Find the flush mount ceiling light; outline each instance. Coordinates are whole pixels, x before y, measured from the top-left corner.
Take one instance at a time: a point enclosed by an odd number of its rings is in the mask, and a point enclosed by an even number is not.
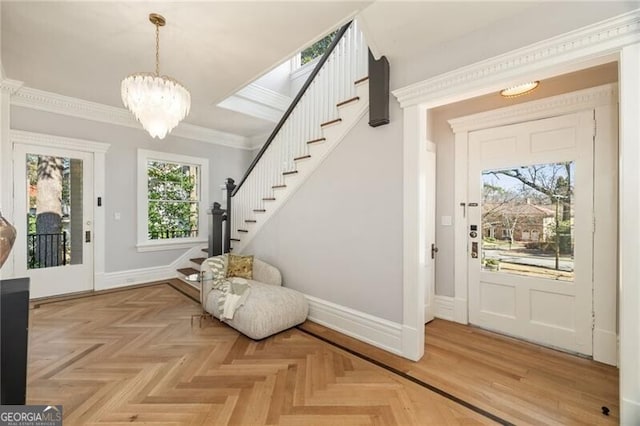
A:
[[[190,93],[186,88],[173,78],[166,76],[161,76],[159,72],[159,27],[164,26],[166,22],[165,18],[158,14],[153,13],[149,15],[149,19],[156,27],[156,66],[155,73],[137,73],[129,75],[121,82],[121,94],[123,103],[133,114],[151,136],[162,139],[189,113],[191,101]]]
[[[527,94],[531,92],[539,86],[540,82],[538,81],[532,81],[534,82],[529,82],[521,84],[508,88],[504,89],[500,91],[500,95],[506,98],[511,98],[521,96]]]

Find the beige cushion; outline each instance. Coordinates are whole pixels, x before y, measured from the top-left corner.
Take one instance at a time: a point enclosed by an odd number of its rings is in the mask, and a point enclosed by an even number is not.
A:
[[[282,279],[280,271],[275,267],[267,263],[260,260],[261,259],[254,258],[253,269],[253,280],[261,282],[267,284],[278,286],[282,286]]]
[[[253,262],[253,280],[248,280],[250,287],[249,294],[244,304],[236,310],[232,320],[225,320],[226,323],[242,333],[253,339],[259,340],[299,324],[305,321],[309,310],[308,304],[303,294],[292,289],[282,287],[282,279],[280,271],[273,266],[254,257]],[[219,319],[220,315],[217,302],[222,292],[212,289],[211,280],[204,280],[202,290],[201,299],[204,309],[215,317]],[[202,263],[201,270],[205,267],[207,261]],[[215,258],[222,260],[222,256]]]
[[[308,314],[308,303],[301,293],[288,288],[266,284],[249,279],[250,293],[244,304],[237,309],[232,319],[224,321],[240,332],[253,339],[257,340],[262,339],[292,327],[305,321]],[[208,293],[204,309],[218,319],[220,316],[217,300],[220,295],[219,290],[213,290]]]

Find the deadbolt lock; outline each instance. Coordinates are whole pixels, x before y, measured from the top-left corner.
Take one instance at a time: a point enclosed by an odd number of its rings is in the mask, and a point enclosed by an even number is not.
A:
[[[476,242],[472,242],[471,255],[472,258],[478,258],[478,243]]]

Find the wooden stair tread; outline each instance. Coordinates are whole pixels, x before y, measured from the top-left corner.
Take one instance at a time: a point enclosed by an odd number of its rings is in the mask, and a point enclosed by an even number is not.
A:
[[[356,96],[349,99],[343,101],[336,104],[336,107],[340,107],[350,103],[353,102],[358,101],[360,98],[357,96]]]
[[[369,78],[370,77],[366,76],[364,77],[363,77],[355,81],[354,84],[356,85],[363,82],[367,81]]]
[[[323,137],[321,138],[316,139],[308,141],[307,140],[307,144],[311,144],[325,141],[327,139]]]
[[[273,197],[268,197],[266,198],[262,198],[263,201],[274,201],[277,199]]]
[[[286,188],[286,185],[282,184],[284,185],[276,185],[272,186],[272,189]]]
[[[244,221],[247,223],[254,223],[258,222],[256,220],[248,219]]]
[[[200,265],[207,259],[203,257],[202,257],[200,258],[193,258],[189,260],[192,262]]]
[[[193,268],[180,268],[182,269],[177,269],[177,273],[178,272],[186,276],[199,273],[199,271]]]
[[[266,212],[266,209],[254,209],[253,212],[257,212],[261,213]]]
[[[311,155],[305,155],[303,156],[295,157],[294,160],[295,161],[301,160],[309,158],[311,158]]]
[[[286,176],[287,175],[291,175],[296,174],[299,172],[296,170],[291,170],[293,171],[288,171],[281,173]]]
[[[245,229],[239,229],[236,231],[244,233],[248,233],[249,231]]]
[[[320,127],[322,127],[337,123],[341,122],[342,120],[342,118],[336,118],[336,119],[325,122],[321,124],[320,123]]]

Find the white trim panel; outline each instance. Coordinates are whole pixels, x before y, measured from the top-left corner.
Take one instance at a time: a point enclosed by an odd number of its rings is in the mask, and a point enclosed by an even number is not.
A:
[[[111,144],[85,140],[51,135],[18,130],[10,130],[10,138],[13,143],[17,143],[74,150],[78,151],[105,154],[108,150]]]
[[[436,295],[434,298],[434,317],[450,321],[454,321],[454,297]]]
[[[311,296],[305,295],[310,307],[308,319],[319,324],[397,355],[402,355],[401,345],[402,333],[402,326],[397,323],[387,320]]]

